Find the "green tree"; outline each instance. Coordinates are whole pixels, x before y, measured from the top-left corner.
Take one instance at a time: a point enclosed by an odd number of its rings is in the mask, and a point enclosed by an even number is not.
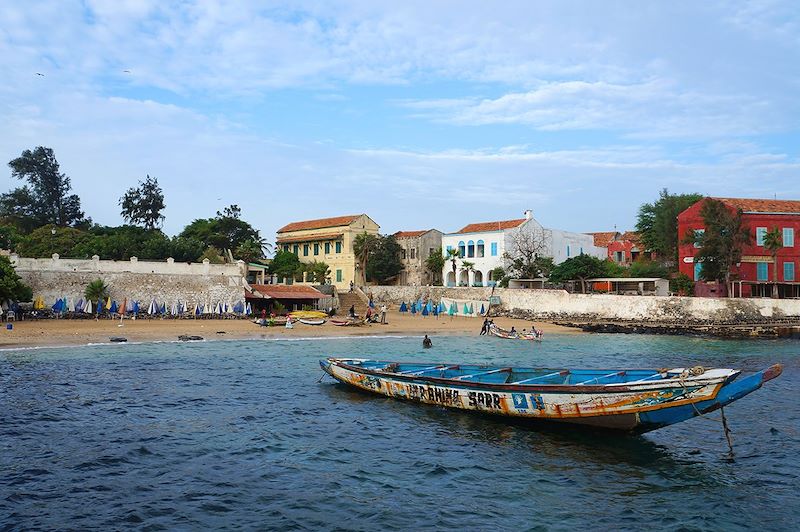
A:
[[[678,246],[679,240],[677,224],[677,215],[704,197],[698,194],[670,194],[666,188],[659,193],[659,199],[653,203],[646,203],[640,206],[637,221],[636,228],[640,235],[645,248],[656,252],[661,257],[672,264],[677,266],[678,256]]]
[[[773,265],[773,283],[772,298],[778,298],[778,275],[777,266],[778,264],[777,257],[779,250],[783,247],[782,234],[781,230],[777,227],[772,227],[764,236],[763,243],[763,247],[769,252],[772,257]]]
[[[22,237],[15,226],[11,225],[0,225],[0,249],[5,249],[15,251],[18,243]]]
[[[365,284],[367,279],[367,269],[370,258],[374,249],[378,244],[378,236],[364,232],[355,237],[353,244],[354,253],[357,261],[362,279],[362,283]]]
[[[375,242],[371,250],[366,267],[367,277],[370,281],[377,282],[382,285],[394,278],[404,269],[400,259],[400,255],[402,248],[397,242],[393,235],[380,235],[375,238]]]
[[[298,257],[293,252],[279,250],[276,253],[272,261],[268,267],[268,272],[273,275],[276,275],[280,278],[289,279],[293,279],[299,271],[302,271],[303,266]]]
[[[489,281],[495,281],[499,287],[508,287],[508,281],[510,278],[507,274],[504,268],[499,266],[489,271]]]
[[[217,248],[213,246],[209,246],[203,253],[198,260],[202,262],[207,258],[211,264],[223,264],[225,261],[222,255],[222,251]]]
[[[147,229],[153,229],[161,225],[165,217],[160,213],[165,207],[163,192],[156,179],[148,174],[144,181],[140,181],[138,187],[129,188],[118,202],[122,208],[121,215],[129,223],[142,225]]]
[[[218,211],[216,217],[195,220],[185,227],[179,236],[183,238],[190,238],[201,242],[206,246],[212,246],[222,250],[235,250],[246,241],[251,240],[260,244],[264,250],[271,247],[261,236],[259,232],[248,223],[241,219],[241,209],[236,205],[227,206],[222,212]]]
[[[325,284],[329,278],[331,273],[328,265],[324,262],[314,260],[312,262],[305,265],[305,271],[310,274],[313,281],[318,284]]]
[[[655,277],[664,278],[668,276],[668,271],[663,265],[655,261],[644,259],[640,259],[633,262],[630,267],[629,272],[629,277]]]
[[[446,260],[451,262],[451,269],[453,273],[453,277],[455,281],[457,269],[457,261],[460,255],[459,250],[455,248],[448,249],[445,259]]]
[[[435,250],[433,254],[432,252],[425,261],[425,269],[431,274],[432,284],[437,285],[442,285],[442,273],[446,260],[441,251]]]
[[[4,301],[8,300],[22,302],[27,302],[32,300],[32,291],[30,287],[23,283],[21,279],[16,272],[8,257],[0,255],[0,300]]]
[[[241,243],[234,252],[234,256],[239,259],[249,263],[264,258],[263,250],[261,244],[255,240],[249,239]]]
[[[108,288],[102,279],[97,279],[90,282],[86,287],[84,293],[85,298],[90,301],[95,302],[108,297]]]
[[[170,240],[164,233],[157,229],[149,230],[141,227],[129,225],[113,227],[95,225],[89,231],[90,238],[76,244],[70,255],[79,258],[87,258],[98,254],[102,259],[115,260],[128,260],[133,256],[146,260],[162,260],[171,256],[172,244]]]
[[[469,272],[473,272],[475,269],[475,263],[470,261],[462,260],[462,270],[466,271],[469,274]]]
[[[607,267],[604,260],[585,254],[581,254],[575,257],[570,258],[555,267],[550,274],[550,281],[556,283],[562,283],[576,279],[581,281],[581,292],[586,294],[586,280],[592,278],[602,277],[606,275]]]
[[[176,236],[171,239],[170,246],[170,256],[179,262],[198,262],[204,250],[203,242],[191,237],[186,237]]]
[[[17,251],[20,256],[39,258],[50,258],[54,252],[65,258],[88,258],[85,256],[76,254],[75,248],[91,239],[92,235],[88,232],[78,229],[66,227],[59,227],[52,225],[46,225],[36,229],[21,239],[17,246]]]
[[[743,248],[751,242],[750,229],[745,225],[741,209],[733,210],[720,201],[708,197],[701,208],[701,214],[705,227],[704,231],[700,232],[690,231],[684,238],[683,242],[696,244],[698,249],[693,260],[702,264],[701,277],[706,280],[713,280],[726,283],[729,287],[732,267],[741,261]]]
[[[0,216],[17,224],[23,231],[28,232],[41,225],[50,224],[61,227],[83,225],[87,222],[80,207],[80,198],[74,194],[69,194],[71,187],[70,178],[60,171],[60,167],[52,149],[40,146],[32,150],[26,150],[17,158],[8,163],[14,178],[26,181],[27,185],[13,190],[9,193],[0,196]]]
[[[679,295],[688,296],[692,296],[694,293],[694,283],[691,278],[687,275],[683,273],[679,273],[670,283],[672,291]]]

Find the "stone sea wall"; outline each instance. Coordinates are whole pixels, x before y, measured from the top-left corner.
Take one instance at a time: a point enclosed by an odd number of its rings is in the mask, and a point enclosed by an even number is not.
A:
[[[755,323],[778,319],[800,318],[800,300],[753,298],[740,299],[650,296],[631,296],[596,294],[571,294],[562,290],[496,289],[493,294],[500,298],[500,313],[533,319],[560,321],[580,320],[585,321],[613,320],[689,324],[726,323]],[[492,288],[403,287],[399,286],[372,286],[364,288],[367,293],[372,293],[376,301],[394,304],[430,297],[436,300],[442,297],[467,300],[488,300]]]
[[[76,301],[82,297],[86,284],[99,278],[107,284],[112,298],[121,302],[124,298],[148,302],[154,298],[159,302],[187,301],[191,302],[214,302],[218,301],[235,302],[244,299],[246,280],[246,265],[242,263],[235,264],[177,263],[170,259],[166,261],[139,261],[135,257],[128,261],[115,261],[101,260],[96,256],[89,260],[61,259],[56,255],[49,259],[39,259],[23,258],[12,255],[11,260],[21,278],[32,288],[34,297],[43,297],[47,305],[51,305],[58,297],[68,297]]]

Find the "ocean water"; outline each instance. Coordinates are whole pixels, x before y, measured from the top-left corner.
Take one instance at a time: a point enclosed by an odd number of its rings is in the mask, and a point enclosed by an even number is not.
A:
[[[198,530],[202,529],[363,530],[457,529],[462,530],[678,530],[797,529],[800,522],[800,412],[796,403],[800,380],[800,344],[796,341],[730,341],[642,335],[549,335],[541,345],[482,337],[434,337],[434,349],[422,351],[420,338],[374,338],[107,345],[0,352],[0,530],[63,529],[88,530]],[[359,393],[322,376],[318,358],[353,355],[384,359],[515,364],[548,367],[654,367],[696,365],[742,368],[747,373],[781,361],[785,374],[725,409],[734,439],[735,460],[729,461],[718,413],[637,437],[509,425],[502,420]]]

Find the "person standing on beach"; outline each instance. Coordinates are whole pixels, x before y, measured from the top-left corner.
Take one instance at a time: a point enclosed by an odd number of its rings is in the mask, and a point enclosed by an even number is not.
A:
[[[380,323],[382,324],[386,324],[386,318],[387,308],[385,304],[383,304],[380,309],[380,313],[381,319]]]
[[[479,335],[485,335],[488,333],[489,327],[489,322],[488,318],[485,318]]]
[[[353,292],[354,288],[354,282],[351,280],[349,284],[349,292]]]

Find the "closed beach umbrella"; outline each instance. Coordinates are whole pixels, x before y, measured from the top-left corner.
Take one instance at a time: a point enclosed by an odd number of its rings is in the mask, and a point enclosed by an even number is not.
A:
[[[463,309],[463,314],[466,315],[469,313],[469,310],[465,302]]]
[[[448,311],[449,316],[453,316],[456,312],[456,306],[455,302],[452,302]]]
[[[102,299],[99,299],[97,305],[97,309],[96,309],[98,314],[103,312],[104,308],[104,303]]]
[[[432,312],[435,318],[436,317],[439,315],[439,305],[438,304],[433,306]]]
[[[75,303],[73,299],[69,297],[67,305],[67,310],[70,312],[75,312]]]
[[[416,304],[415,302],[412,302],[411,307],[411,311],[412,315],[415,315],[417,313],[417,309]]]
[[[156,304],[154,298],[149,305],[147,310],[147,314],[150,315],[154,314],[156,311]]]
[[[127,298],[125,298],[122,304],[118,310],[119,314],[124,315],[126,311],[127,305]]]
[[[83,312],[84,302],[81,297],[81,299],[79,299],[75,306],[75,311],[78,312]]]
[[[140,310],[140,302],[137,300],[133,302],[133,305],[131,311],[134,315],[138,314]]]
[[[167,311],[166,308],[166,302],[163,302],[161,307],[160,309],[160,313],[163,315],[165,315]]]
[[[408,308],[405,302],[403,301],[399,309],[399,312],[403,313],[408,312]]]
[[[179,311],[179,305],[177,301],[175,301],[172,306],[171,309],[171,315],[175,316],[178,315]]]
[[[212,313],[211,305],[209,301],[208,301],[204,304],[203,309],[203,313],[204,315],[208,315]]]
[[[252,313],[252,306],[250,302],[247,302],[246,307],[246,313],[247,315],[251,315]]]
[[[109,312],[113,313],[111,314],[117,313],[119,308],[117,303],[116,301],[112,301],[110,306],[109,308]]]
[[[91,300],[87,300],[85,303],[83,311],[85,312],[83,313],[91,313],[92,311],[92,304]]]
[[[59,297],[51,307],[52,310],[56,312],[58,312],[60,307],[61,300]]]
[[[429,315],[428,306],[426,305],[422,307],[422,316],[426,317]]]
[[[110,296],[108,296],[105,302],[104,308],[109,309],[110,309],[112,302]]]
[[[194,313],[195,316],[199,316],[201,313],[201,307],[199,303],[200,302],[196,303]]]
[[[214,313],[218,315],[222,314],[222,307],[220,302],[217,302],[217,304],[214,310],[216,311]]]
[[[429,313],[432,311],[432,302],[429,300],[426,304],[426,308]]]
[[[473,303],[470,303],[469,308],[469,313],[470,315],[474,314],[474,308]]]
[[[480,313],[480,315],[484,315],[485,313],[485,308],[483,304],[481,304]]]

